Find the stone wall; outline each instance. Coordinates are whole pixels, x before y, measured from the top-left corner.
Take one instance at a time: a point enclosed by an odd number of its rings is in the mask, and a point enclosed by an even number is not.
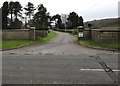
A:
[[[84,33],[83,36],[85,40],[90,40],[91,38],[91,30],[87,29],[86,29],[82,32]]]
[[[88,39],[86,40],[90,39],[96,42],[103,43],[120,43],[119,40],[120,42],[120,29],[92,29],[91,31],[89,30],[85,30],[84,33],[84,39]]]
[[[5,39],[17,39],[15,40],[20,39],[31,40],[35,40],[35,31],[32,29],[4,29],[6,30],[2,30],[2,38]]]

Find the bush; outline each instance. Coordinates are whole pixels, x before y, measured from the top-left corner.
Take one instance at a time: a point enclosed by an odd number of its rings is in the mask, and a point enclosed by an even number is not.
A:
[[[12,24],[12,28],[15,29],[21,29],[22,27],[22,21],[18,20],[20,19],[15,19],[15,20]]]

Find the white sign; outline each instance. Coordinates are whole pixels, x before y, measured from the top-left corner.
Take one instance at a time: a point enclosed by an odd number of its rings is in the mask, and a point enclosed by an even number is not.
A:
[[[78,37],[83,37],[83,32],[79,32],[78,35]]]

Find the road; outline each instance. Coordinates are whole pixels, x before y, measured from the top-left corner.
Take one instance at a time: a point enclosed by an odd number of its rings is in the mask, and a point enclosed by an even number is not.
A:
[[[84,47],[85,46],[80,46],[77,42],[77,40],[67,33],[56,32],[58,35],[54,38],[49,41],[49,42],[32,45],[17,49],[4,51],[2,53],[2,79],[2,83],[5,84],[112,84],[116,82],[117,81],[118,71],[118,53],[116,52],[100,50],[93,49]],[[104,71],[107,69],[106,66],[113,70],[106,72]]]

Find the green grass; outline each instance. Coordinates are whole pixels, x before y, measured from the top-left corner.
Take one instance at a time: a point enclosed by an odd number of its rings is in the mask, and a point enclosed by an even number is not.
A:
[[[0,48],[2,48],[2,40],[0,40]]]
[[[33,41],[27,40],[3,40],[2,43],[2,49],[7,48],[11,48],[24,45],[31,44],[33,43]]]
[[[100,43],[94,42],[91,40],[81,40],[81,42],[83,42],[85,44],[92,46],[100,47],[107,48],[120,49],[120,44],[114,44],[104,43]],[[78,37],[78,35],[75,35],[71,33],[69,34],[73,36],[77,39]]]
[[[78,35],[76,34],[68,33],[77,39],[78,37]]]
[[[7,48],[12,48],[25,45],[33,44],[33,43],[46,42],[48,41],[57,35],[56,33],[52,32],[48,33],[48,36],[46,37],[40,37],[35,40],[4,40],[0,41],[0,48],[4,49]]]
[[[94,42],[90,40],[81,40],[83,43],[89,45],[99,47],[107,48],[120,49],[120,44],[114,44],[104,43],[100,43]]]
[[[56,33],[52,32],[50,32],[50,34],[49,32],[47,37],[40,37],[35,41],[43,42],[47,42],[48,41],[57,35]]]

